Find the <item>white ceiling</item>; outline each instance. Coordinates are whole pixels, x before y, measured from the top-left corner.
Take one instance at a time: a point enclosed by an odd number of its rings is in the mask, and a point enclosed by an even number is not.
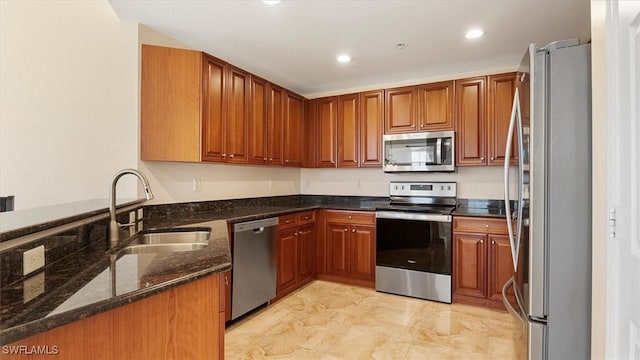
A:
[[[271,6],[256,0],[238,1],[110,0],[113,9],[122,20],[142,23],[195,49],[204,51],[310,98],[321,95],[429,79],[452,77],[465,74],[515,68],[529,43],[543,45],[551,41],[568,38],[579,38],[584,42],[590,39],[590,0],[441,0],[385,1],[343,0],[339,1],[299,0],[283,0],[279,5]],[[485,37],[472,41],[464,39],[464,34],[471,26],[485,29]],[[346,65],[335,61],[339,53],[348,53],[354,60]],[[403,50],[395,49],[396,42],[407,43]]]

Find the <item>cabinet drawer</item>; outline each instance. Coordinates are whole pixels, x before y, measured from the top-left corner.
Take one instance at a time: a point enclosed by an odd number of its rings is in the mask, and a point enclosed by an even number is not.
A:
[[[299,225],[303,225],[315,222],[315,211],[305,211],[307,212],[302,212],[297,214],[297,220]]]
[[[474,232],[498,234],[508,234],[506,219],[498,219],[475,217],[453,217],[453,232]]]
[[[298,224],[298,214],[294,213],[295,214],[290,214],[284,215],[279,217],[279,230],[282,230],[292,228],[297,226]]]
[[[358,212],[348,211],[328,210],[327,213],[327,222],[340,223],[356,224],[369,225],[375,225],[375,212]]]

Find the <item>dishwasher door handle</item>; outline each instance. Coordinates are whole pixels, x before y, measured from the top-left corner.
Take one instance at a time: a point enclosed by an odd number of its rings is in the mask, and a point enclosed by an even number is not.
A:
[[[263,230],[266,228],[262,227],[258,227],[260,228],[256,228],[252,230],[254,234],[260,234],[265,231]]]

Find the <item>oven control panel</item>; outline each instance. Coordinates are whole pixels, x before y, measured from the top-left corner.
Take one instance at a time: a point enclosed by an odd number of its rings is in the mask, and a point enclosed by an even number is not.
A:
[[[457,193],[456,188],[456,182],[410,182],[392,181],[390,184],[390,196],[429,197],[456,197]]]

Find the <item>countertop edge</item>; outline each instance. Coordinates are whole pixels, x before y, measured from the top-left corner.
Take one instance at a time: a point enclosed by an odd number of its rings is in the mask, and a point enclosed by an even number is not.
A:
[[[70,323],[114,309],[149,297],[154,295],[200,279],[205,277],[214,275],[231,269],[231,262],[225,263],[210,267],[179,278],[160,283],[156,285],[130,293],[96,303],[91,304],[48,317],[33,321],[0,331],[0,345],[3,346],[47,331]]]

